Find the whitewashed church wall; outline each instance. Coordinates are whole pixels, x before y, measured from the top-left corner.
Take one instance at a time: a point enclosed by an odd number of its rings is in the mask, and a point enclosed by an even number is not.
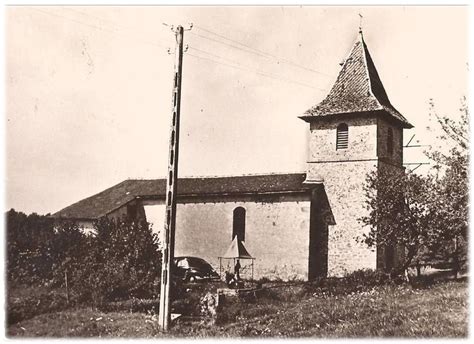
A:
[[[230,245],[232,237],[233,212],[236,207],[245,207],[246,214],[245,244],[250,254],[256,258],[254,265],[254,277],[280,278],[285,280],[296,278],[306,279],[308,271],[310,210],[309,196],[300,196],[296,199],[274,202],[255,202],[249,201],[243,202],[229,201],[212,203],[180,203],[177,207],[177,222],[175,256],[196,256],[206,259],[218,270],[219,266],[218,256],[222,256]],[[250,273],[250,267],[241,273]],[[243,266],[247,262],[241,261]]]
[[[147,222],[149,222],[152,226],[152,232],[158,235],[160,242],[163,242],[163,238],[161,236],[163,232],[162,228],[163,229],[165,221],[165,214],[166,208],[164,201],[157,204],[150,203],[150,204],[144,203],[144,208]]]

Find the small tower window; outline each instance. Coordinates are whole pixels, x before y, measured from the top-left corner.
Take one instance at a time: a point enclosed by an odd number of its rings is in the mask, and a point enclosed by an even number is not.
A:
[[[236,235],[239,241],[245,241],[245,220],[246,212],[245,208],[241,207],[238,207],[234,209],[233,216],[233,224],[232,241]]]
[[[348,147],[348,125],[344,123],[342,123],[337,126],[336,149],[338,150],[343,149],[347,149]]]
[[[388,128],[387,139],[387,151],[388,155],[393,155],[393,132],[392,128]]]

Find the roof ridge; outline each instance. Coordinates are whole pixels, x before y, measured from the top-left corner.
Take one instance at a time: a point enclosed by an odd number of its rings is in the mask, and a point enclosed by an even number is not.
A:
[[[368,80],[370,88],[370,91],[380,105],[381,109],[384,106],[389,106],[393,107],[388,96],[372,57],[364,40],[362,36],[363,53],[365,60],[365,65],[368,75]],[[376,81],[379,85],[381,94],[375,94],[373,81]],[[369,68],[369,67],[373,68],[372,73]],[[385,98],[380,100],[380,97]]]
[[[254,173],[234,175],[199,175],[181,176],[183,177],[178,176],[178,180],[181,179],[203,179],[210,178],[208,179],[215,178],[233,178],[244,177],[259,176],[282,175],[290,175],[305,174],[305,171],[298,172],[281,172],[259,173]],[[139,178],[129,178],[124,181],[141,181],[162,180],[166,180],[166,178],[153,178],[149,179]]]
[[[126,179],[112,186],[94,194],[76,202],[57,211],[53,213],[52,214],[53,217],[66,210],[75,206],[80,203],[84,202],[90,199],[92,199],[101,195],[101,194],[105,194],[109,191],[113,189],[118,187],[128,181],[130,179]]]
[[[273,174],[243,175],[236,177],[211,178],[207,177],[201,178],[184,178],[183,182],[178,184],[177,196],[190,195],[207,197],[211,195],[235,195],[291,193],[307,192],[312,187],[304,184],[306,173],[284,173],[280,174],[272,173]],[[139,197],[155,197],[164,198],[166,194],[166,179],[146,179],[136,180],[128,179],[99,193],[75,203],[55,213],[54,217],[89,219],[95,219],[105,215]]]
[[[383,107],[383,106],[378,98],[374,93],[372,86],[371,74],[369,70],[368,61],[367,56],[368,50],[363,37],[362,30],[360,30],[359,33],[359,40],[361,45],[363,57],[364,59],[364,68],[367,75],[367,79],[369,88],[368,87],[371,96],[373,97],[378,104],[380,109],[384,108]]]

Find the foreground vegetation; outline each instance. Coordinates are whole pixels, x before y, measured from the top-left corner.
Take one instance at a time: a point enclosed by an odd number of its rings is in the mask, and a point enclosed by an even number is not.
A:
[[[68,304],[86,304],[96,307],[111,301],[133,298],[155,298],[159,292],[161,269],[161,253],[157,235],[153,232],[149,223],[128,218],[113,220],[105,218],[98,220],[94,225],[94,232],[86,234],[78,224],[35,214],[27,215],[12,209],[6,213],[7,231],[7,268],[6,274],[9,291],[17,285],[27,285],[42,290],[67,289]]]
[[[440,135],[436,135],[437,143],[424,152],[433,164],[427,174],[418,174],[413,170],[388,167],[381,167],[367,175],[364,187],[366,208],[368,212],[362,214],[359,220],[370,231],[359,234],[357,239],[373,249],[380,250],[384,257],[385,269],[400,274],[409,267],[418,265],[449,264],[455,272],[460,272],[467,265],[469,217],[469,147],[470,143],[469,114],[466,99],[462,99],[459,116],[443,115],[438,114],[431,100],[430,117],[439,129]],[[399,255],[396,251],[403,251],[404,255]]]
[[[214,325],[208,317],[183,317],[176,320],[170,334],[161,334],[158,327],[156,315],[149,309],[135,307],[142,312],[132,312],[126,307],[120,311],[116,308],[109,312],[90,308],[78,307],[41,314],[18,322],[8,327],[7,332],[9,336],[34,337],[191,337],[331,337],[335,338],[360,337],[466,337],[468,332],[467,281],[447,281],[422,289],[416,289],[406,284],[377,286],[354,292],[328,295],[319,288],[306,284],[283,286],[279,288],[268,289],[253,303],[227,302]]]

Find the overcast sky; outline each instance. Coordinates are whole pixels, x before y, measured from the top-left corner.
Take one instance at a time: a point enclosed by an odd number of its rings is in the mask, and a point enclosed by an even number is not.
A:
[[[434,135],[427,133],[429,98],[433,98],[440,112],[457,116],[461,97],[467,95],[468,57],[468,7],[146,7],[9,7],[6,12],[7,105],[6,110],[6,207],[28,212],[46,213],[55,211],[129,178],[161,178],[166,176],[173,58],[166,50],[174,47],[174,35],[165,24],[194,24],[192,31],[185,33],[185,42],[190,46],[184,58],[179,176],[233,175],[279,172],[304,172],[306,158],[307,124],[296,117],[323,99],[337,76],[341,62],[347,55],[357,37],[360,12],[363,16],[364,37],[391,102],[416,128],[405,132],[406,141],[414,132],[422,144],[428,144]],[[425,161],[420,151],[407,152],[407,160]]]

